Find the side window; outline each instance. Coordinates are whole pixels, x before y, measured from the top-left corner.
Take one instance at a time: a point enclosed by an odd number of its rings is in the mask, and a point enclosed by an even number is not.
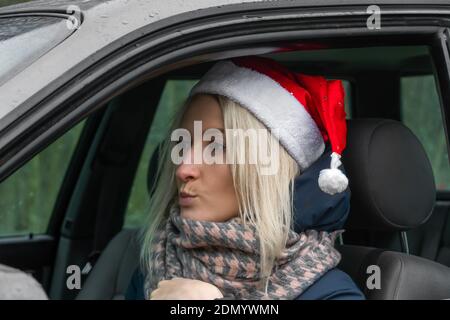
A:
[[[351,82],[347,80],[342,80],[343,88],[344,86],[345,95],[345,99],[344,103],[345,105],[346,119],[351,119],[352,117],[352,99]]]
[[[414,76],[402,77],[400,85],[401,91],[401,113],[403,123],[413,131],[422,143],[427,153],[433,168],[437,191],[450,191],[450,169],[441,109],[435,81],[433,75],[422,75],[420,76]]]
[[[181,108],[182,104],[187,97],[192,87],[196,84],[198,80],[168,80],[164,88],[162,96],[157,107],[155,117],[152,123],[150,130],[140,161],[134,181],[127,207],[124,226],[128,228],[141,226],[147,213],[146,211],[149,203],[149,191],[147,185],[147,181],[150,159],[155,149],[168,133],[170,123],[178,110]]]
[[[83,121],[77,125],[34,157],[6,179],[0,183],[0,236],[10,236],[27,234],[31,233],[36,234],[41,234],[46,232],[56,199],[61,185],[85,121]]]

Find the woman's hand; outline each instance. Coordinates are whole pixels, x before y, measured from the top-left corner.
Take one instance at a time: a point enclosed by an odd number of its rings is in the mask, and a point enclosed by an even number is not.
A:
[[[184,278],[176,277],[169,280],[163,280],[158,283],[158,287],[154,290],[152,292],[150,296],[150,300],[211,300],[224,297],[223,295],[217,287],[209,283],[203,281]]]

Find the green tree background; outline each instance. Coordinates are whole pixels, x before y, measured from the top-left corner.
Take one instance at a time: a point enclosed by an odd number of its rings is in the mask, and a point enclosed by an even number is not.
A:
[[[433,75],[415,76],[402,78],[401,83],[401,102],[402,122],[413,131],[421,142],[430,160],[434,173],[437,190],[450,190],[450,167],[443,123],[443,116],[441,112],[439,97],[437,92],[436,83]]]
[[[86,121],[82,121],[68,132],[45,149],[20,168],[4,181],[0,183],[0,236],[17,235],[28,233],[45,233],[56,198],[66,170],[85,122]]]

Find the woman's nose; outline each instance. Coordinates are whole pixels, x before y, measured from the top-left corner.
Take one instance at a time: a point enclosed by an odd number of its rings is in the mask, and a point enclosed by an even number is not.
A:
[[[176,171],[176,175],[179,180],[185,182],[189,181],[190,180],[197,179],[199,175],[199,164],[195,164],[194,162],[193,149],[188,149],[190,150],[186,150],[186,154],[182,162],[178,167]]]
[[[178,166],[178,167],[176,171],[176,175],[179,180],[183,182],[188,182],[186,181],[197,179],[198,177],[198,171],[197,165],[193,164],[187,164],[183,163]]]

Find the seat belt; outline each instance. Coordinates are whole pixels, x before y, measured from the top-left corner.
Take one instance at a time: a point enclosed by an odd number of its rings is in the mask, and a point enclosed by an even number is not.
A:
[[[93,248],[87,259],[87,263],[83,269],[82,274],[87,275],[94,266],[103,250],[110,240],[111,236],[120,231],[123,221],[118,221],[121,219],[114,219],[114,212],[117,207],[115,200],[119,198],[120,187],[123,180],[121,176],[124,174],[130,155],[132,154],[138,139],[142,136],[145,142],[150,126],[150,122],[142,115],[149,116],[154,113],[143,101],[155,101],[160,99],[166,79],[162,77],[161,81],[155,82],[156,86],[149,90],[147,86],[140,86],[121,96],[120,102],[114,105],[114,111],[108,121],[108,127],[103,138],[104,142],[93,165],[97,166],[93,171],[95,172],[100,171],[101,183],[97,209],[97,216],[95,220],[95,230]],[[107,225],[113,221],[116,221],[116,226]],[[114,128],[113,132],[109,128]],[[135,124],[130,126],[129,123]]]
[[[114,132],[107,132],[105,138],[107,142],[108,146],[101,149],[99,155],[93,164],[95,167],[93,171],[99,174],[101,178],[101,185],[98,199],[97,214],[95,221],[95,229],[93,245],[93,249],[89,255],[85,266],[82,270],[82,274],[87,275],[94,266],[101,253],[110,240],[111,234],[120,231],[120,226],[105,225],[118,220],[111,218],[117,205],[114,201],[118,198],[121,181],[121,177],[123,170],[127,165],[129,156],[137,133],[140,129],[137,125],[133,130],[121,130],[120,140],[113,139],[117,137]],[[118,112],[111,121],[121,121],[129,115]]]

